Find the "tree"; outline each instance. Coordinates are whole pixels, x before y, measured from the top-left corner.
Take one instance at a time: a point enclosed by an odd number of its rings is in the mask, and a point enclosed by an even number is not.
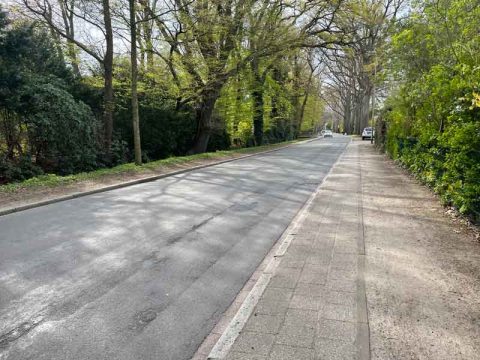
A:
[[[2,171],[0,181],[22,179],[46,171],[64,174],[96,168],[96,150],[95,137],[96,121],[89,107],[75,98],[70,92],[75,78],[66,65],[62,56],[57,53],[55,43],[48,32],[32,23],[19,21],[7,28],[4,14],[0,12],[0,50],[0,129],[0,167]]]
[[[57,34],[66,39],[69,44],[74,44],[97,61],[103,67],[104,87],[104,111],[103,115],[104,123],[104,148],[108,159],[110,155],[113,133],[114,92],[113,91],[113,33],[110,0],[102,0],[100,9],[96,2],[91,0],[79,0],[68,2],[61,0],[57,3],[52,0],[21,0],[27,10],[36,18],[41,20],[53,31]],[[75,23],[75,21],[82,21],[85,27],[94,29],[102,35],[103,41],[104,49],[99,49],[92,45],[75,37],[71,24]],[[75,20],[70,22],[70,18]]]
[[[263,121],[261,107],[261,84],[265,78],[260,72],[262,59],[274,60],[276,56],[280,56],[303,46],[313,47],[324,46],[339,41],[341,32],[334,38],[326,35],[335,33],[333,22],[340,5],[326,1],[301,2],[292,4],[276,1],[235,0],[227,1],[184,1],[178,0],[168,7],[168,10],[158,9],[168,16],[156,13],[150,8],[150,17],[154,18],[160,35],[159,44],[168,44],[169,51],[157,49],[153,51],[165,61],[171,71],[174,82],[186,96],[179,100],[179,105],[192,104],[196,112],[197,131],[192,152],[202,152],[206,149],[211,133],[217,128],[221,127],[214,115],[215,105],[228,81],[246,67],[251,66],[256,82],[253,87],[257,101],[254,124],[254,130],[258,143],[262,142]],[[148,8],[149,4],[143,0],[143,6]]]
[[[137,54],[137,31],[136,8],[136,0],[129,0],[130,23],[131,45],[131,91],[132,113],[132,117],[134,141],[134,149],[135,165],[142,165],[141,145],[139,119],[139,110],[137,88],[138,73]]]
[[[410,16],[397,27],[388,50],[390,61],[384,71],[395,81],[396,86],[387,99],[383,111],[387,131],[385,145],[388,152],[438,193],[445,203],[457,207],[460,212],[470,215],[475,220],[480,220],[480,151],[480,89],[479,58],[480,41],[477,35],[480,24],[480,5],[475,0],[442,0],[438,1],[425,1],[422,6],[414,7]]]
[[[336,109],[343,116],[345,127],[349,133],[360,134],[363,128],[368,126],[372,113],[373,93],[376,71],[382,66],[381,62],[383,58],[381,52],[398,19],[398,14],[404,4],[404,0],[372,0],[365,2],[353,2],[348,5],[348,10],[342,13],[342,17],[338,22],[349,38],[349,45],[327,49],[322,53],[328,66],[329,72],[330,102],[333,95],[336,99],[336,105],[332,105],[332,109]]]

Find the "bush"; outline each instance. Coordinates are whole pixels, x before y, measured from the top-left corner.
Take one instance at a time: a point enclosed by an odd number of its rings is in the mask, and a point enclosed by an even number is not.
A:
[[[21,94],[22,109],[20,113],[23,117],[27,129],[29,142],[32,154],[35,154],[35,163],[45,171],[63,175],[81,171],[93,170],[96,166],[96,154],[94,130],[96,121],[89,107],[83,103],[75,100],[72,95],[60,87],[53,84],[37,83],[22,87]]]
[[[33,164],[31,158],[25,156],[15,161],[4,160],[0,159],[0,184],[4,184],[9,182],[22,181],[43,174],[43,170],[39,167]]]
[[[480,221],[480,122],[458,122],[450,125],[445,132],[431,137],[426,141],[422,139],[406,137],[396,134],[390,129],[387,136],[387,150],[391,156],[399,161],[411,171],[416,177],[429,186],[440,195],[444,203],[455,206],[461,213],[469,215],[476,221]]]

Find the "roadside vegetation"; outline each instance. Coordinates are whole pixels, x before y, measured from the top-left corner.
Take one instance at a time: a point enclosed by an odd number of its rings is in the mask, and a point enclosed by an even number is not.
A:
[[[480,35],[480,3],[475,0],[441,0],[422,3],[413,9],[409,17],[400,23],[395,29],[387,55],[390,60],[384,72],[384,76],[390,76],[399,84],[386,99],[382,111],[382,119],[386,127],[385,147],[389,154],[437,192],[446,204],[455,206],[460,212],[480,221]]]

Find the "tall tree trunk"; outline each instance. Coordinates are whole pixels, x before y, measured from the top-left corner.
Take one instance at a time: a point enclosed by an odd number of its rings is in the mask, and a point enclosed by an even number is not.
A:
[[[305,95],[301,105],[300,114],[299,113],[298,131],[301,131],[301,127],[303,122],[305,111],[309,96],[314,73],[314,68],[310,73],[305,91]]]
[[[301,68],[298,62],[298,56],[295,54],[294,59],[293,79],[292,86],[293,97],[292,101],[294,110],[293,119],[290,123],[290,135],[294,138],[298,137],[299,128],[299,124],[301,120],[301,106],[300,97],[301,87],[299,82],[301,78]]]
[[[64,55],[62,47],[61,39],[59,35],[52,26],[49,26],[50,34],[54,42],[54,47],[57,53],[57,54],[62,61],[63,64],[65,62]],[[49,24],[53,22],[52,18],[53,19],[52,11],[51,9],[43,15],[46,17]]]
[[[69,38],[67,38],[68,55],[70,59],[72,68],[75,76],[80,79],[81,75],[79,65],[78,53],[74,43],[71,39],[75,39],[75,33],[74,14],[73,10],[75,2],[75,0],[70,0],[70,12],[67,14],[66,12],[66,20],[68,23],[68,27],[65,28],[69,30],[68,31]]]
[[[104,145],[107,158],[111,158],[111,148],[113,133],[113,120],[114,102],[113,79],[113,34],[111,17],[110,4],[110,0],[102,0],[103,8],[103,14],[105,29],[106,49],[103,62],[104,72]]]
[[[271,123],[273,122],[273,127],[272,124],[270,125],[273,130],[275,139],[279,139],[281,135],[282,140],[286,139],[284,126],[280,120],[280,114],[279,101],[278,96],[274,93],[271,99],[271,110],[270,115]],[[280,70],[275,67],[272,73],[273,80],[279,84],[283,83],[283,76]]]
[[[356,101],[353,112],[354,118],[353,125],[354,123],[354,134],[358,135],[361,134],[360,128],[361,126],[361,122],[360,124],[361,118],[361,106],[359,97],[356,97]]]
[[[370,105],[371,101],[370,100],[370,91],[367,89],[364,93],[362,97],[362,101],[361,105],[362,111],[361,125],[359,130],[361,133],[365,127],[369,126],[370,112]]]
[[[347,134],[351,134],[352,132],[352,121],[351,96],[350,91],[351,90],[347,89],[346,100],[345,98],[344,115],[344,130]]]
[[[252,96],[254,105],[253,120],[253,129],[255,144],[257,146],[263,145],[263,140],[264,130],[263,132],[264,124],[264,106],[263,93],[262,88],[259,87],[257,82],[256,88],[252,92]]]
[[[301,107],[299,117],[298,130],[301,131],[301,127],[303,122],[305,111],[309,96],[309,92],[307,91],[305,94]]]
[[[68,40],[67,41],[67,51],[68,57],[70,60],[73,72],[76,78],[81,78],[81,74],[79,66],[79,62],[76,49],[75,50],[75,45],[72,41]]]
[[[251,64],[252,71],[253,75],[253,86],[252,90],[253,108],[253,127],[254,141],[256,146],[259,146],[263,144],[264,112],[263,88],[264,84],[264,80],[261,75],[259,66],[258,59],[254,59]]]
[[[75,29],[74,16],[75,0],[58,0],[58,3],[61,9],[61,14],[63,19],[67,41],[67,54],[71,64],[73,72],[76,78],[80,78],[81,76],[79,65],[79,61],[78,56],[73,39],[75,39]]]
[[[143,28],[144,38],[145,44],[144,44],[146,55],[146,67],[147,71],[153,71],[153,44],[152,35],[153,33],[152,26],[151,22],[144,22],[143,24]],[[147,18],[149,16],[146,10],[145,11],[145,15],[143,15]]]
[[[137,58],[137,40],[136,17],[136,0],[129,0],[130,14],[131,51],[131,93],[132,115],[132,120],[134,140],[134,145],[135,165],[142,165],[141,144],[139,122],[139,112],[137,88],[138,69]]]
[[[213,130],[212,117],[216,102],[220,96],[220,90],[223,87],[217,84],[205,87],[210,90],[206,90],[200,100],[200,103],[196,113],[197,130],[193,146],[189,153],[196,154],[206,152],[212,131]]]

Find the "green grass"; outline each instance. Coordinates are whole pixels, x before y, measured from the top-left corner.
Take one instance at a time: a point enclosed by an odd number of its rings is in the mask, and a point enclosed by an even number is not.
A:
[[[299,140],[292,141],[256,147],[243,148],[239,149],[198,154],[188,156],[172,157],[146,163],[141,166],[137,166],[133,163],[124,164],[111,168],[107,168],[65,176],[60,176],[53,174],[48,174],[39,176],[20,182],[7,184],[0,186],[0,193],[16,192],[20,190],[38,187],[57,187],[72,184],[83,181],[89,181],[113,175],[134,174],[158,170],[164,167],[186,164],[197,160],[214,159],[244,154],[256,153],[284,146],[298,141]]]

